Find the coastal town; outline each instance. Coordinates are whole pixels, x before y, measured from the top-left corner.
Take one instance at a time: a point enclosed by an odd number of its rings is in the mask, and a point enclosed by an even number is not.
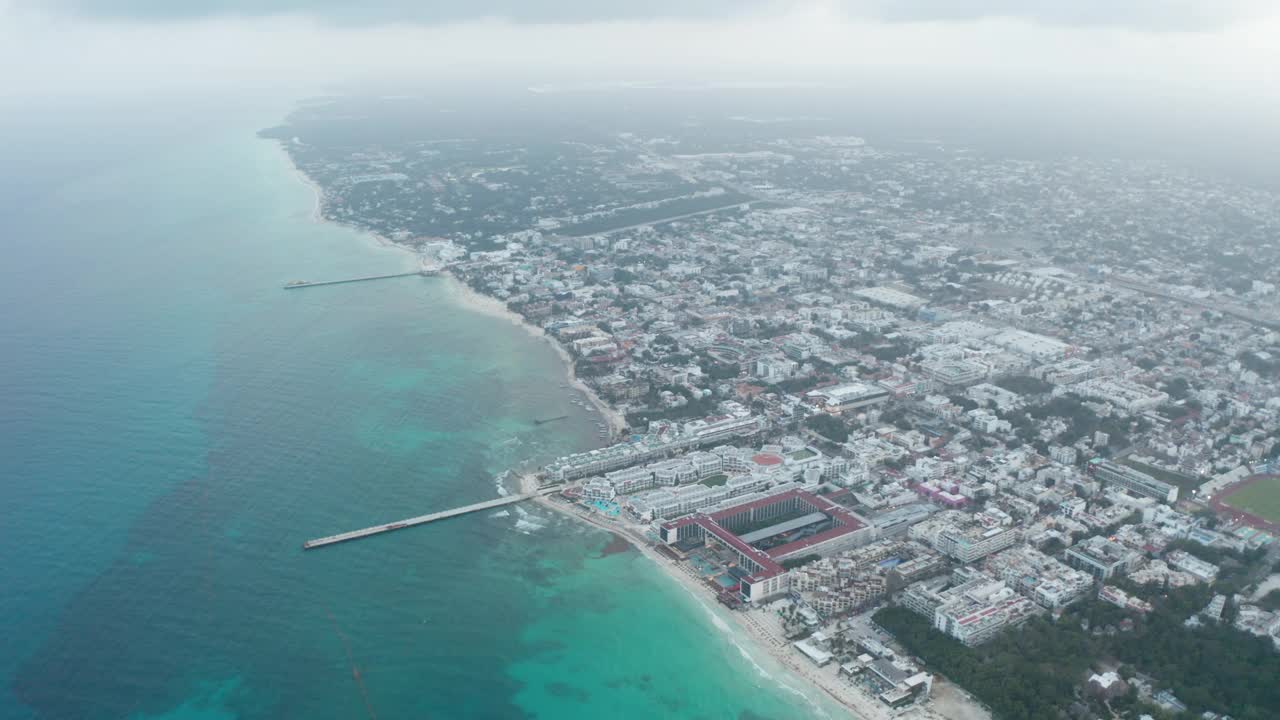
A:
[[[1270,679],[1280,670],[1280,228],[1280,197],[1156,164],[1075,158],[1018,160],[932,142],[884,146],[851,134],[805,133],[787,123],[731,117],[732,133],[611,128],[580,139],[548,137],[540,145],[481,137],[412,137],[398,142],[312,139],[336,104],[312,107],[272,132],[318,190],[323,218],[355,225],[403,246],[552,340],[601,416],[597,448],[556,459],[521,478],[542,504],[623,536],[685,586],[731,613],[740,632],[862,718],[1264,718],[1276,704]]]

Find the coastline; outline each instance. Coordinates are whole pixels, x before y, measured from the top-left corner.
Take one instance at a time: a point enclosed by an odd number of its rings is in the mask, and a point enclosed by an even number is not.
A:
[[[325,218],[323,214],[324,205],[323,201],[324,195],[323,188],[297,165],[284,145],[284,141],[276,140],[274,144],[276,151],[283,155],[295,178],[312,192],[313,204],[307,220],[315,224],[330,223],[351,230],[371,240],[375,245],[400,251],[410,256],[416,257],[416,253],[410,248],[376,232],[352,223]]]
[[[493,317],[504,319],[523,328],[531,335],[544,339],[556,353],[564,365],[568,384],[582,393],[608,426],[611,441],[617,438],[627,426],[625,416],[600,397],[593,388],[576,376],[573,358],[563,345],[541,328],[507,307],[501,300],[478,292],[459,279],[447,269],[438,276],[449,284],[450,295],[464,308]],[[294,162],[292,157],[281,141],[276,141],[275,147],[285,158],[295,177],[312,191],[314,201],[310,218],[314,223],[331,222],[353,228],[383,247],[392,247],[416,258],[417,254],[411,248],[365,228],[329,220],[323,216],[323,189]]]
[[[323,191],[321,187],[296,164],[285,146],[286,141],[278,140],[273,144],[277,151],[283,155],[295,178],[302,184],[312,191],[313,197],[313,204],[309,218],[312,223],[319,223],[324,221],[322,213]]]
[[[835,665],[819,668],[804,660],[785,637],[780,621],[768,608],[753,608],[730,612],[720,608],[713,589],[686,566],[657,552],[648,540],[624,526],[600,518],[584,508],[555,500],[553,495],[538,495],[531,501],[548,510],[595,527],[628,544],[657,567],[662,574],[686,591],[708,615],[713,625],[732,636],[731,643],[768,679],[800,697],[822,717],[831,717],[815,699],[815,695],[839,706],[839,711],[855,720],[993,720],[990,712],[966,691],[942,677],[936,677],[929,703],[899,711],[892,710],[838,676]],[[520,493],[536,492],[540,487],[532,474],[517,475]],[[758,663],[763,658],[775,669],[791,677],[778,677]],[[789,679],[796,679],[801,687],[788,683]]]
[[[531,336],[542,339],[556,352],[564,366],[568,384],[584,394],[609,427],[611,438],[616,438],[626,426],[625,417],[597,394],[594,389],[577,377],[574,368],[574,360],[567,350],[541,327],[530,323],[526,318],[511,310],[500,299],[480,293],[446,270],[441,276],[450,284],[450,295],[462,306],[473,311],[506,320],[525,329]]]
[[[788,690],[796,693],[818,712],[827,715],[809,693],[816,692],[836,704],[851,717],[857,720],[892,720],[896,718],[910,718],[914,720],[945,720],[951,716],[937,714],[933,708],[919,708],[896,715],[876,700],[862,693],[837,676],[833,665],[822,669],[803,663],[801,657],[791,649],[791,643],[782,637],[780,624],[772,613],[765,608],[728,612],[718,609],[713,591],[700,579],[695,577],[688,568],[658,553],[644,538],[638,537],[626,528],[593,517],[588,513],[542,495],[533,500],[543,507],[591,525],[627,542],[646,558],[654,563],[665,576],[688,592],[709,615],[718,628],[745,640],[745,646],[734,643],[747,659],[755,663],[757,658],[764,657],[772,664],[802,682],[805,687],[799,688],[761,668],[761,672]],[[531,476],[521,476],[521,491],[527,491],[533,481]]]
[[[825,699],[831,709],[858,720],[889,720],[896,717],[917,720],[943,720],[950,716],[938,715],[933,709],[920,709],[901,714],[892,714],[877,701],[860,692],[838,677],[832,667],[824,669],[802,664],[803,660],[783,637],[776,618],[767,608],[728,612],[718,607],[713,591],[687,568],[660,554],[642,537],[627,528],[592,517],[587,511],[571,507],[544,495],[533,499],[543,507],[603,530],[624,541],[654,563],[664,575],[686,591],[708,615],[713,625],[731,636],[730,642],[767,678],[795,695],[821,717],[833,717],[818,700]],[[611,440],[616,440],[626,426],[625,417],[575,374],[573,358],[565,348],[543,329],[510,309],[498,298],[480,293],[446,269],[440,276],[453,300],[465,309],[506,320],[548,343],[562,360],[568,384],[583,394],[609,427]],[[323,189],[297,166],[283,145],[277,144],[298,179],[313,191],[314,203],[311,216],[313,222],[329,222],[323,215]],[[413,249],[366,229],[344,223],[336,223],[349,226],[370,237],[380,246],[392,246],[414,255]],[[540,488],[533,474],[518,474],[518,492],[531,493]],[[772,667],[766,670],[756,659],[765,659]],[[771,673],[771,668],[780,671],[784,678]]]

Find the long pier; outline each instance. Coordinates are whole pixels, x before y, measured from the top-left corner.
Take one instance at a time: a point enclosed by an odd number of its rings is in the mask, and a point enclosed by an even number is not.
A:
[[[525,501],[546,492],[540,491],[502,497],[469,505],[389,523],[315,539],[309,540],[303,543],[303,549],[308,550],[367,537],[374,535],[490,509]]]
[[[283,288],[287,290],[341,284],[362,282],[402,277],[435,274],[427,271],[412,271],[399,273],[332,280],[324,281],[296,281],[283,285]]]

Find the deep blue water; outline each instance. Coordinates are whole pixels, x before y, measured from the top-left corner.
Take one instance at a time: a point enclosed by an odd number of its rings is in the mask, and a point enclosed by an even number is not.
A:
[[[559,361],[545,344],[505,321],[466,310],[449,280],[412,278],[285,292],[282,282],[388,272],[412,267],[412,259],[347,229],[311,221],[312,193],[296,179],[280,151],[252,134],[280,116],[207,112],[7,118],[0,129],[0,543],[0,719],[51,718],[794,717],[819,711],[743,658],[703,608],[633,552],[603,555],[607,535],[537,511],[477,515],[303,554],[304,539],[496,496],[494,475],[517,463],[591,445],[595,419],[571,404]],[[532,418],[563,412],[571,420],[537,427]]]

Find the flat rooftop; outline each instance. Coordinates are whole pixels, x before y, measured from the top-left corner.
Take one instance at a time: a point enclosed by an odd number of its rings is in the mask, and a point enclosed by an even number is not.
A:
[[[751,544],[781,534],[817,523],[827,519],[827,515],[820,512],[813,512],[803,516],[786,521],[749,533],[739,536],[742,541]]]

